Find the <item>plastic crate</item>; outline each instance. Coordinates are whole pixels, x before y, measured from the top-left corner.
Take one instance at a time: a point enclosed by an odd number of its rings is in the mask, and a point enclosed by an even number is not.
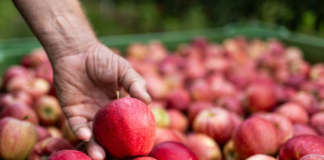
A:
[[[224,27],[212,29],[189,31],[142,34],[126,35],[103,37],[99,38],[102,42],[110,47],[117,48],[123,51],[130,44],[136,42],[141,42],[145,43],[154,40],[159,40],[167,47],[172,50],[173,49],[180,44],[188,42],[198,36],[202,36],[208,38],[209,40],[219,42],[227,38],[238,36],[244,36],[248,38],[258,38],[262,39],[275,38],[283,42],[287,45],[290,45],[298,47],[303,50],[305,59],[312,63],[320,62],[324,62],[324,39],[313,36],[291,32],[282,27],[272,27],[260,25],[230,25]],[[40,46],[39,42],[34,38],[27,38],[23,39],[17,39],[0,41],[0,77],[6,69],[11,65],[19,63],[22,56],[28,53],[32,50]]]

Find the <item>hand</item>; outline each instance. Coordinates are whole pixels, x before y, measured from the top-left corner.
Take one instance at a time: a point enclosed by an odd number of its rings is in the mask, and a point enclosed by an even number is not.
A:
[[[137,72],[133,70],[127,61],[118,55],[114,54],[110,49],[98,42],[84,46],[84,49],[78,49],[78,51],[67,51],[70,53],[65,53],[63,57],[58,57],[52,61],[54,69],[54,80],[58,97],[62,105],[65,114],[71,126],[77,137],[84,141],[89,141],[87,148],[88,154],[94,159],[104,159],[105,155],[104,150],[92,139],[92,121],[97,111],[111,100],[116,98],[116,92],[120,86],[124,87],[132,97],[135,97],[147,103],[151,100],[145,88],[145,82]]]

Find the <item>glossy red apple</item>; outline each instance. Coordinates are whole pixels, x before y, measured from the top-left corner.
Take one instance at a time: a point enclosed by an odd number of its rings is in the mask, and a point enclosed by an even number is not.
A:
[[[193,130],[198,133],[203,133],[213,138],[217,143],[221,144],[221,145],[226,143],[232,136],[232,132],[235,130],[235,126],[232,118],[230,112],[218,107],[219,108],[212,108],[206,109],[200,112],[195,119],[193,123]]]
[[[185,145],[192,151],[193,151],[198,158],[200,160],[221,160],[222,158],[221,150],[220,149],[217,143],[211,138],[206,135],[202,134],[197,134],[193,133],[189,135],[188,136]]]
[[[278,113],[286,117],[291,120],[292,123],[306,124],[308,122],[309,118],[307,111],[301,106],[299,104],[295,103],[288,102],[280,106],[276,111],[276,113]]]
[[[139,100],[134,98],[120,98],[120,99],[112,101],[107,105],[97,112],[94,121],[93,128],[96,141],[104,147],[109,153],[115,157],[119,158],[135,156],[141,156],[149,154],[152,148],[154,143],[155,133],[155,122],[154,117],[151,111],[148,106]]]
[[[317,131],[308,125],[306,124],[295,124],[293,125],[294,133],[294,137],[301,135],[318,135]]]
[[[203,79],[196,79],[190,84],[189,89],[192,98],[197,101],[209,101],[213,99],[213,93],[212,95],[210,87],[207,81]]]
[[[56,124],[62,115],[62,111],[58,101],[55,97],[51,96],[41,96],[36,102],[34,106],[34,108],[40,120],[41,124],[46,125],[52,125]]]
[[[196,101],[198,102],[194,102],[190,104],[188,111],[188,116],[190,124],[192,124],[193,121],[198,114],[203,110],[207,108],[211,108],[213,107],[212,103],[208,102],[200,101]]]
[[[184,134],[178,131],[174,130],[159,128],[157,128],[156,131],[155,141],[154,144],[156,145],[164,142],[171,141],[182,143],[184,143],[186,139]]]
[[[261,118],[255,116],[248,119],[243,122],[237,130],[233,138],[234,142],[234,146],[235,150],[240,158],[240,159],[244,159],[255,154],[275,154],[279,147],[280,141],[277,128],[273,125],[273,123],[265,119]]]
[[[195,154],[182,144],[181,143],[173,142],[163,142],[165,143],[161,143],[155,146],[149,155],[159,160],[198,160],[198,159]]]
[[[324,138],[319,136],[307,135],[302,135],[293,138],[289,140],[281,147],[279,155],[279,160],[298,160],[304,156],[308,154],[324,154]]]
[[[248,88],[247,94],[248,96],[248,107],[251,112],[264,111],[268,111],[272,110],[276,103],[276,97],[274,89],[274,87],[268,83],[252,83]]]
[[[170,118],[170,129],[179,130],[177,131],[183,132],[187,130],[188,126],[188,120],[186,116],[181,112],[179,110],[173,109],[169,109],[167,112]]]
[[[48,159],[49,160],[90,160],[92,159],[85,154],[85,153],[75,150],[60,150],[62,151],[54,152],[53,155],[52,153]]]
[[[36,131],[34,125],[28,122],[18,120],[13,118],[8,117],[0,120],[0,140],[1,144],[0,147],[0,157],[7,160],[24,160],[28,155],[34,145],[37,141]]]
[[[30,122],[34,124],[38,124],[38,118],[35,112],[29,106],[24,103],[20,103],[18,102],[9,106],[4,107],[4,108],[0,114],[0,119],[6,117],[12,117],[21,120],[25,120]]]

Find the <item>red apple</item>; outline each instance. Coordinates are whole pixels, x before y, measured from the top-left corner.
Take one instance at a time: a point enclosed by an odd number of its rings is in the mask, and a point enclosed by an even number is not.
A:
[[[32,97],[27,93],[22,91],[18,91],[18,92],[7,93],[7,94],[1,96],[0,99],[0,106],[4,107],[5,106],[10,106],[15,103],[24,103],[30,106],[31,104],[32,106],[33,101]]]
[[[185,59],[187,60],[186,61],[185,66],[183,71],[184,71],[185,76],[189,79],[196,79],[201,78],[206,74],[206,70],[204,64],[199,58],[193,57],[189,57]]]
[[[51,154],[58,151],[66,149],[71,149],[73,148],[71,144],[69,144],[69,142],[64,139],[60,138],[56,138],[50,137],[52,138],[47,138],[37,143],[33,148],[33,149],[29,155],[28,160],[41,160],[45,157],[47,157]]]
[[[272,110],[276,103],[276,97],[274,89],[274,87],[268,83],[262,83],[258,82],[260,83],[252,83],[249,87],[247,92],[248,98],[248,105],[249,109],[251,112],[264,111],[268,111]]]
[[[267,155],[259,154],[255,154],[257,155],[254,155],[250,157],[249,157],[245,160],[277,160],[275,158]]]
[[[159,160],[198,160],[198,159],[195,154],[182,144],[181,143],[173,142],[165,142],[155,146],[150,154],[150,156],[151,156]]]
[[[155,133],[155,122],[154,117],[151,111],[147,105],[140,101],[134,98],[120,98],[120,99],[112,101],[107,105],[97,112],[94,121],[93,127],[95,138],[99,144],[101,144],[109,153],[115,157],[120,158],[134,156],[148,155],[152,148],[154,143]]]
[[[222,75],[216,74],[211,76],[208,79],[208,85],[211,91],[211,93],[214,99],[220,98],[223,97],[230,97],[234,95],[236,91],[236,89],[233,84],[226,80]]]
[[[279,155],[279,160],[298,160],[302,157],[308,154],[324,154],[324,138],[319,136],[307,135],[302,135],[293,138],[289,140],[281,147]]]
[[[170,118],[170,129],[179,130],[177,131],[183,132],[187,130],[188,126],[188,120],[186,116],[181,112],[178,110],[173,109],[169,109],[168,112],[167,112]]]
[[[1,144],[0,147],[0,155],[3,159],[12,160],[24,160],[32,149],[37,140],[36,132],[35,128],[31,123],[18,120],[13,118],[8,117],[0,120],[0,140]]]
[[[272,122],[277,129],[278,131],[280,142],[280,144],[282,144],[286,142],[286,141],[292,137],[293,137],[293,126],[290,120],[285,117],[280,115],[281,114],[271,113],[260,113],[256,115],[269,121]]]
[[[319,109],[317,105],[317,103],[318,103],[313,95],[309,93],[305,92],[299,92],[293,97],[292,98],[292,102],[294,102],[301,105],[307,112],[311,114],[315,113],[319,111]]]
[[[156,123],[156,127],[164,128],[168,128],[170,125],[170,116],[169,116],[167,111],[165,111],[167,110],[161,107],[151,107],[151,110],[154,116],[155,121]]]
[[[25,120],[30,122],[34,124],[38,124],[38,118],[36,114],[29,106],[24,103],[16,103],[9,106],[4,107],[4,108],[0,114],[0,119],[6,117],[12,117],[21,120]]]
[[[227,97],[219,99],[218,104],[220,106],[228,110],[229,111],[233,112],[239,115],[243,115],[244,113],[244,109],[240,101],[237,97]]]
[[[213,106],[210,102],[198,101],[196,102],[192,102],[194,103],[190,104],[188,111],[188,115],[190,124],[192,124],[193,121],[198,114],[203,110],[207,108],[212,108]]]
[[[160,100],[166,98],[169,92],[169,88],[168,87],[165,83],[160,75],[156,74],[152,74],[148,75],[145,75],[143,76],[146,81],[147,87],[147,89],[150,94],[154,100]]]
[[[314,114],[311,118],[310,122],[312,126],[316,129],[321,136],[323,136],[324,134],[324,112],[321,112]]]
[[[10,80],[14,78],[15,77],[29,77],[30,75],[30,71],[27,69],[23,67],[19,66],[13,66],[9,67],[6,71],[3,76],[3,85],[1,86],[6,86]]]
[[[196,79],[190,84],[189,89],[192,98],[197,101],[209,101],[213,99],[213,93],[212,95],[210,87],[207,81],[203,79]]]
[[[210,108],[202,111],[198,114],[193,123],[193,130],[198,133],[202,133],[206,134],[214,139],[217,143],[221,144],[221,145],[226,143],[231,137],[232,133],[235,129],[234,123],[232,118],[230,112],[227,111],[221,108]]]
[[[62,115],[62,111],[58,101],[55,97],[49,96],[41,96],[36,102],[34,106],[34,108],[40,120],[41,124],[46,125],[54,125],[59,120]]]
[[[182,143],[184,143],[186,138],[185,138],[184,134],[178,131],[174,130],[159,128],[157,128],[156,131],[155,141],[154,144],[156,145],[164,142],[171,141]]]
[[[52,154],[51,155],[48,159],[49,160],[90,160],[92,159],[85,154],[85,153],[75,150],[60,150],[62,151],[55,152]]]
[[[185,143],[188,148],[195,153],[199,160],[221,160],[222,158],[221,150],[220,149],[217,143],[211,138],[203,134],[193,134],[195,133],[188,135],[186,142],[187,143]]]
[[[37,125],[34,127],[36,128],[37,140],[38,142],[50,137],[51,137],[51,135],[49,131],[45,128],[41,126]]]
[[[293,125],[294,133],[294,137],[301,135],[318,135],[318,134],[313,128],[306,124],[295,124]]]
[[[167,98],[167,107],[169,108],[181,110],[186,110],[188,107],[190,103],[190,96],[188,92],[186,90],[182,89],[177,89],[179,90],[175,90],[170,93]]]
[[[46,80],[39,78],[33,78],[19,77],[15,77],[9,81],[7,86],[6,87],[7,91],[11,92],[22,91],[26,92],[32,96],[33,98],[37,98],[43,95],[48,93],[50,90],[50,85]]]
[[[132,160],[158,160],[156,159],[155,158],[146,156],[147,157],[139,157],[131,159]]]
[[[168,56],[168,51],[162,43],[158,41],[154,40],[152,41],[148,44],[148,49],[150,54],[148,54],[146,60],[147,60],[156,64],[156,63],[161,62],[164,58]]]
[[[276,113],[278,113],[286,117],[291,120],[292,123],[296,123],[305,124],[308,122],[309,118],[307,111],[301,106],[300,105],[296,103],[289,102],[280,106],[276,111]]]
[[[33,68],[38,66],[49,61],[45,51],[43,49],[39,48],[37,49],[35,49],[32,53],[27,55],[23,57],[22,62],[21,62],[23,66],[27,67],[31,67]]]
[[[127,56],[133,59],[139,60],[143,60],[148,54],[149,53],[148,50],[147,46],[143,44],[139,43],[135,43],[129,46],[128,47],[126,53],[127,51]]]
[[[35,73],[36,77],[41,78],[47,81],[51,84],[53,84],[53,70],[51,65],[49,61],[48,63],[45,63],[39,66],[35,69]]]
[[[279,147],[279,138],[278,132],[275,126],[269,121],[255,116],[248,119],[243,122],[237,130],[233,138],[234,140],[234,146],[235,150],[238,154],[241,159],[244,159],[255,154],[272,154],[276,153],[276,152]]]
[[[304,156],[300,159],[303,160],[324,160],[324,155],[322,154],[309,154]]]

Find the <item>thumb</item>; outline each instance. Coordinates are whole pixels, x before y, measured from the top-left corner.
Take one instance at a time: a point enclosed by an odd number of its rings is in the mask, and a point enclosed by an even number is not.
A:
[[[151,102],[151,98],[146,89],[146,84],[145,80],[132,68],[130,66],[127,70],[127,71],[123,77],[122,82],[123,87],[126,89],[131,96],[139,99],[147,103],[149,103]]]

